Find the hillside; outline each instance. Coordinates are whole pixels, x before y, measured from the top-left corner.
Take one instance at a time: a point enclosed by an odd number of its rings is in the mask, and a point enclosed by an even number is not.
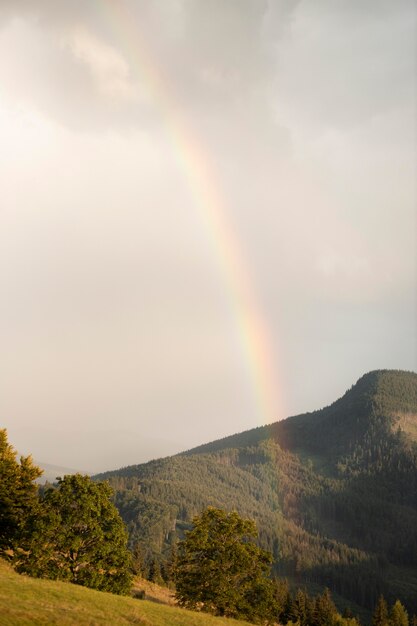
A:
[[[381,592],[390,600],[399,597],[411,612],[417,612],[417,373],[397,371],[374,371],[365,375],[341,398],[328,407],[207,444],[178,455],[104,474],[115,490],[115,501],[129,529],[131,545],[141,548],[143,567],[151,569],[157,565],[165,576],[164,566],[176,541],[190,525],[193,516],[209,504],[254,518],[258,523],[260,543],[274,554],[274,573],[287,576],[296,585],[329,586],[340,605],[344,602],[370,609]]]
[[[96,591],[68,583],[36,579],[18,574],[8,565],[0,559],[0,626],[109,626],[120,626],[132,624],[147,626],[244,626],[245,622],[219,618],[174,607],[167,606],[161,603],[118,596],[108,593]]]
[[[314,454],[320,454],[330,467],[341,458],[352,456],[355,449],[365,440],[371,445],[377,440],[396,433],[399,428],[410,441],[417,442],[417,374],[410,372],[382,370],[368,372],[339,399],[331,405],[323,409],[289,418],[264,427],[254,429],[194,448],[188,454],[217,451],[228,448],[238,448],[255,445],[264,440],[269,439],[276,441],[284,448],[292,450],[304,450]]]

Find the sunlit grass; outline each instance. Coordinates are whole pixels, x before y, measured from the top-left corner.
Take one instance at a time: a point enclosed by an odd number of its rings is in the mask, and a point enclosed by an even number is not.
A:
[[[244,626],[245,622],[219,618],[145,600],[140,600],[87,589],[73,584],[36,579],[17,574],[10,566],[0,560],[0,626],[47,626],[51,625],[68,626],[114,626],[132,624],[148,626]]]

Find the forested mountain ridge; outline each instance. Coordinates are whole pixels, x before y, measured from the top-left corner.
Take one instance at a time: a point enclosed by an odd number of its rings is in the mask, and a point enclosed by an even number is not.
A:
[[[417,373],[385,370],[367,373],[341,398],[328,407],[204,445],[179,455],[102,474],[100,478],[107,478],[115,490],[115,501],[129,529],[131,545],[141,548],[143,567],[161,569],[164,576],[172,547],[190,524],[192,517],[209,504],[228,510],[235,509],[241,514],[255,519],[258,525],[261,545],[273,553],[275,573],[287,576],[298,585],[326,585],[347,601],[368,608],[373,607],[380,592],[393,601],[397,597],[414,613],[417,609]]]
[[[324,461],[331,465],[338,462],[345,457],[353,456],[356,448],[365,442],[371,446],[381,439],[387,439],[392,443],[398,436],[399,429],[402,442],[417,442],[417,374],[410,372],[386,370],[376,370],[366,374],[341,397],[329,406],[319,410],[291,417],[273,424],[257,428],[194,448],[185,454],[191,454],[216,451],[228,448],[244,447],[257,444],[265,439],[272,439],[288,450],[303,450],[322,455]],[[364,457],[363,461],[371,460]]]

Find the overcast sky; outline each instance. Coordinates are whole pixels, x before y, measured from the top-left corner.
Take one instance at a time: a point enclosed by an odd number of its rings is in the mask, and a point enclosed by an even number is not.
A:
[[[144,461],[333,402],[366,371],[379,368],[417,369],[416,50],[417,6],[413,0],[88,0],[0,0],[0,419],[15,447],[41,461],[95,472]],[[262,329],[270,356],[244,350],[248,331]],[[262,379],[272,379],[272,417],[262,407]],[[212,209],[221,216],[220,232],[208,225]],[[234,260],[228,262],[228,242],[235,247]]]

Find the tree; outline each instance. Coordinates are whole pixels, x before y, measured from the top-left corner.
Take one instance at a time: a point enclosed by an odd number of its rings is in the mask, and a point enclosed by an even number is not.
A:
[[[397,600],[392,607],[390,611],[390,618],[389,622],[390,626],[409,626],[408,614],[401,602]]]
[[[291,620],[292,614],[292,598],[289,589],[288,581],[285,579],[274,579],[274,593],[277,610],[277,615],[279,623],[286,623]]]
[[[307,626],[311,623],[313,616],[313,608],[312,603],[308,595],[304,590],[298,589],[291,608],[291,618],[301,626]]]
[[[271,555],[258,547],[253,540],[257,534],[255,522],[248,519],[243,519],[235,512],[228,513],[210,506],[193,520],[193,527],[179,544],[178,556],[175,574],[177,600],[181,606],[222,616],[245,619],[254,622],[273,622],[276,612],[273,584],[267,577],[272,559]]]
[[[387,604],[383,595],[382,594],[379,598],[376,606],[374,612],[372,619],[372,626],[388,626],[389,623],[388,610]]]
[[[121,594],[128,594],[131,586],[130,555],[127,549],[127,534],[118,512],[110,499],[112,491],[108,484],[103,482],[94,482],[87,476],[77,475],[67,475],[62,479],[58,479],[58,486],[47,490],[41,503],[40,512],[33,521],[32,532],[30,537],[16,556],[16,568],[20,571],[35,576],[68,581],[89,587]]]
[[[332,626],[337,615],[337,610],[332,600],[330,592],[326,587],[322,594],[317,596],[315,600],[314,608],[313,613],[313,622],[314,626]]]
[[[25,531],[28,518],[32,515],[38,504],[38,489],[34,481],[42,474],[42,470],[35,466],[30,456],[20,458],[20,462],[17,461],[17,453],[7,440],[7,433],[6,429],[0,429],[0,550],[13,550],[20,541]]]

